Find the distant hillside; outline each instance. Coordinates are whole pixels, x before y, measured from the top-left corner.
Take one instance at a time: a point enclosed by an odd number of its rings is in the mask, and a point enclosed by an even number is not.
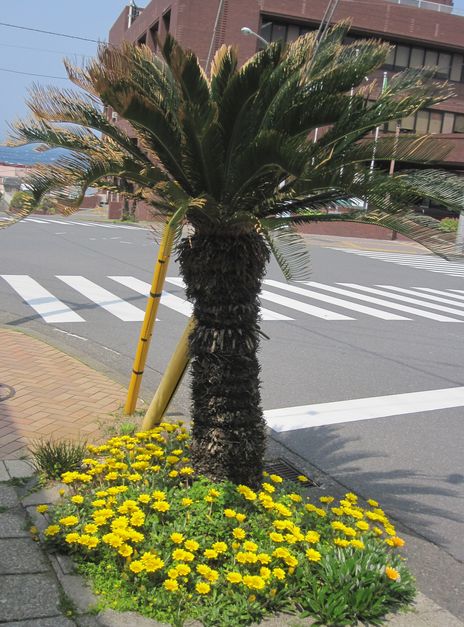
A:
[[[57,159],[64,151],[57,149],[44,152],[37,152],[34,148],[34,146],[26,146],[15,148],[0,146],[0,163],[3,163],[19,165],[31,165],[35,163],[51,163]]]

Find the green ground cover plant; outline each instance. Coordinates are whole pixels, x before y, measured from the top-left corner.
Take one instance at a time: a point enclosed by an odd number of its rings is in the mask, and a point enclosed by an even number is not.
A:
[[[456,218],[445,218],[441,220],[439,225],[439,229],[444,232],[457,232],[459,220]]]
[[[190,464],[190,436],[181,422],[175,424],[165,423],[150,431],[112,437],[100,446],[89,445],[82,469],[64,473],[61,480],[71,488],[48,513],[47,506],[38,506],[38,511],[51,518],[43,536],[54,549],[71,553],[101,598],[101,605],[121,610],[131,610],[178,627],[195,618],[207,626],[237,627],[259,621],[267,615],[277,612],[314,617],[321,625],[350,625],[359,620],[379,625],[387,612],[406,606],[414,598],[414,582],[398,550],[404,543],[377,502],[370,499],[364,507],[355,494],[349,493],[337,501],[328,495],[312,500],[306,477],[300,476],[298,484],[286,483],[280,476],[266,473],[258,490],[229,482],[213,483],[203,476],[196,476]]]
[[[83,459],[87,451],[86,443],[63,440],[51,440],[42,439],[34,441],[30,448],[33,466],[42,478],[48,480],[59,479],[64,472],[76,470],[81,467]]]

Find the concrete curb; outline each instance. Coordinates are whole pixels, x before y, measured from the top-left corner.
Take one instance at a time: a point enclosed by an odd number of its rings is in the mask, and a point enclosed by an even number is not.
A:
[[[9,627],[68,627],[74,624],[80,627],[148,627],[167,627],[166,625],[144,617],[134,612],[118,612],[108,609],[95,614],[99,599],[91,590],[82,577],[76,574],[72,559],[65,555],[49,555],[42,546],[41,556],[35,558],[51,565],[53,577],[59,584],[58,594],[61,600],[65,599],[73,609],[73,615],[68,618],[64,615],[28,617],[26,621],[6,622]],[[389,627],[464,627],[462,622],[421,593],[418,593],[416,601],[410,612],[387,616],[385,623]],[[21,533],[22,542],[32,542],[25,531],[28,516],[39,530],[43,530],[48,523],[44,516],[36,512],[36,504],[52,504],[58,499],[60,486],[56,485],[24,494],[18,498],[9,493],[9,499],[0,505],[17,508],[20,502],[23,529]],[[21,460],[0,461],[0,482],[29,480],[31,486],[34,479],[34,470],[29,462]],[[302,620],[292,616],[280,614],[269,618],[260,623],[260,627],[309,627],[315,623],[312,619]],[[43,581],[38,581],[39,574],[31,575],[30,585],[43,585]],[[3,575],[0,570],[0,589],[9,592],[2,579],[11,575]],[[196,621],[189,623],[189,627],[201,627],[201,623]],[[32,545],[37,553],[36,545]],[[4,600],[0,596],[0,604]],[[24,578],[25,574],[17,575]],[[16,585],[20,583],[12,581]]]

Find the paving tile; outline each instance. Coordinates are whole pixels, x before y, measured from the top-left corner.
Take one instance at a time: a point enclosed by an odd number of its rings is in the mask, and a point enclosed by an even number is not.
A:
[[[9,481],[10,477],[8,473],[4,462],[2,461],[0,461],[0,483],[2,482]]]
[[[28,478],[34,475],[35,472],[34,469],[29,462],[22,460],[5,460],[5,464],[11,478]]]
[[[22,621],[16,621],[12,622],[2,623],[2,627],[75,627],[76,623],[67,618],[60,616],[55,616],[50,618],[37,619]],[[99,626],[96,622],[92,625]]]
[[[1,513],[0,514],[0,538],[8,538],[29,537],[29,534],[23,512],[18,508]]]
[[[15,621],[44,618],[56,616],[60,614],[59,610],[60,596],[57,584],[51,573],[5,575],[1,577],[2,593],[0,599],[0,615],[3,621]]]
[[[9,485],[5,484],[0,484],[0,506],[11,508],[19,505],[19,499],[13,487]]]
[[[8,575],[26,573],[34,573],[47,572],[50,568],[45,559],[39,545],[29,538],[16,538],[12,539],[0,539],[0,583],[2,575]]]

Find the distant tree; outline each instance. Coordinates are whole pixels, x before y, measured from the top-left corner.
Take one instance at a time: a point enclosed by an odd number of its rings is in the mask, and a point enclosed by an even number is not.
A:
[[[32,192],[22,191],[18,191],[14,193],[10,203],[10,209],[19,210],[24,209],[30,206],[34,199]]]

